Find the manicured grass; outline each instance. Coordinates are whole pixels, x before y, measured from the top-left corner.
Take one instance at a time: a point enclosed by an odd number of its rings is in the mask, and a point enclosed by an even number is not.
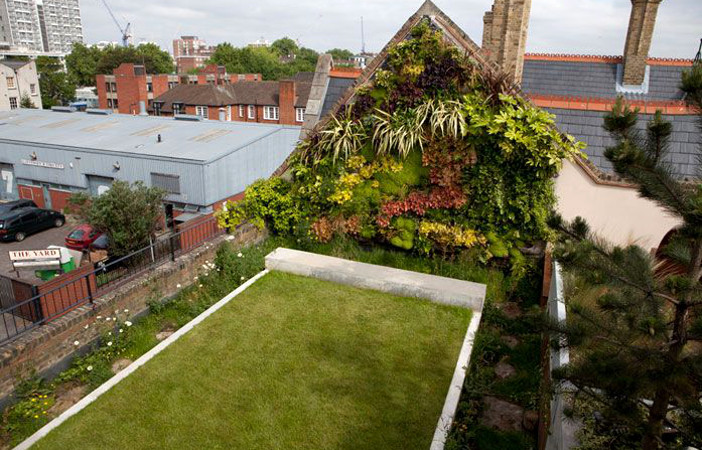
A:
[[[443,306],[281,273],[270,273],[200,325],[38,443],[37,448],[212,448],[271,449],[346,448],[353,449],[428,448],[439,416],[471,314],[469,310]]]

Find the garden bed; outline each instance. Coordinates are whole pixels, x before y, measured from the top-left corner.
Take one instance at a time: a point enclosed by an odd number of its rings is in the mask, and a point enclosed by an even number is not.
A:
[[[217,312],[40,441],[35,448],[117,448],[129,443],[129,447],[256,448],[429,448],[472,311],[390,295],[272,271]]]

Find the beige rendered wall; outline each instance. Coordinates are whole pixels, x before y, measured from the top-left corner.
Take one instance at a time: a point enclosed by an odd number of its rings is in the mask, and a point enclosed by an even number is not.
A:
[[[635,189],[631,188],[601,185],[594,182],[577,164],[565,160],[563,168],[556,181],[556,192],[558,199],[558,209],[565,219],[571,220],[578,216],[585,218],[593,231],[615,244],[624,245],[634,242],[646,249],[651,249],[657,247],[666,233],[678,224],[679,220],[669,215],[654,203],[640,197]]]

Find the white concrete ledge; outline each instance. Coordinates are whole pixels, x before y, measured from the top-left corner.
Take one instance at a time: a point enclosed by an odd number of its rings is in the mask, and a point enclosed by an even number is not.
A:
[[[477,312],[482,312],[487,287],[482,284],[374,265],[356,262],[338,258],[283,248],[279,248],[265,257],[267,269],[291,273],[348,285],[385,292],[400,296],[426,299],[438,303],[469,308]]]

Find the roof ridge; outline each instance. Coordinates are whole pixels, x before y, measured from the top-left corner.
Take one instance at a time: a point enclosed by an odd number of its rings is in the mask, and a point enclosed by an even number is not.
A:
[[[555,53],[550,53],[530,52],[525,54],[525,60],[540,60],[570,62],[593,62],[616,63],[621,63],[624,57],[620,55],[607,55],[585,54]],[[694,64],[692,59],[681,58],[649,57],[647,61],[649,65],[664,65],[687,66]]]

